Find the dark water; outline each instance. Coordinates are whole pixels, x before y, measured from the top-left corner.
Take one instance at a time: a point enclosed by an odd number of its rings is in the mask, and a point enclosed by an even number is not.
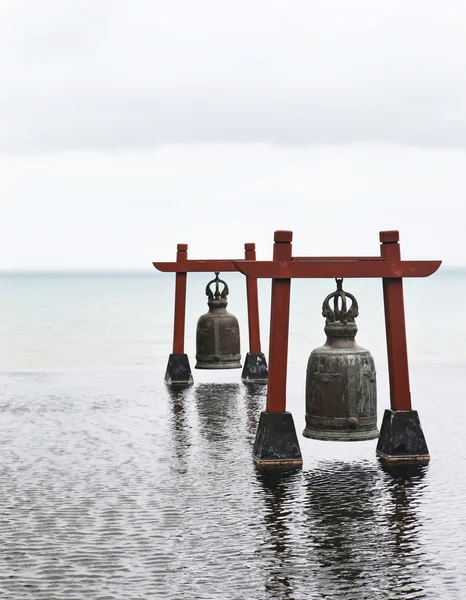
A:
[[[236,382],[198,383],[187,391],[171,392],[162,383],[163,369],[133,369],[90,371],[11,372],[0,375],[1,408],[0,483],[0,598],[15,600],[34,598],[39,600],[164,598],[169,599],[363,599],[466,598],[466,461],[463,365],[444,365],[436,369],[419,367],[412,370],[413,388],[432,458],[428,467],[386,472],[375,458],[375,441],[348,444],[300,439],[305,464],[300,471],[257,472],[250,457],[259,413],[265,403],[265,389],[251,390]],[[289,370],[289,403],[299,433],[304,426],[302,372]],[[384,401],[379,406],[379,423]]]

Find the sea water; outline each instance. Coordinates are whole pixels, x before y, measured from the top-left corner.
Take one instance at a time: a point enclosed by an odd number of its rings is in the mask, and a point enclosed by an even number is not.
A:
[[[47,600],[160,598],[171,599],[299,599],[466,598],[466,410],[465,406],[466,318],[462,303],[466,289],[466,273],[442,271],[426,279],[404,280],[405,301],[413,408],[418,410],[432,459],[428,466],[411,470],[384,470],[375,457],[376,440],[356,443],[322,442],[303,438],[305,368],[310,351],[324,342],[322,301],[335,287],[333,280],[296,280],[292,281],[287,403],[296,424],[304,462],[303,469],[292,472],[258,472],[250,456],[259,414],[265,405],[266,387],[247,388],[240,381],[241,371],[194,371],[195,385],[185,391],[171,391],[162,383],[173,334],[174,276],[166,274],[7,274],[0,276],[0,597],[15,600],[30,598]],[[358,343],[372,351],[377,369],[379,422],[389,401],[383,305],[380,280],[345,280],[343,288],[357,296],[360,308]],[[194,368],[196,321],[207,310],[205,290],[209,274],[188,275],[186,351]],[[222,274],[230,285],[229,309],[240,321],[243,357],[247,350],[247,317],[244,279],[238,274]],[[267,355],[270,306],[270,280],[259,280],[262,345]]]

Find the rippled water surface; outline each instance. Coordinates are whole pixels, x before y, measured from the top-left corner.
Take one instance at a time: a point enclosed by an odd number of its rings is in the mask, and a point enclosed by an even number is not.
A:
[[[13,600],[30,598],[47,600],[160,598],[173,599],[275,599],[466,598],[465,494],[465,411],[461,396],[462,366],[445,366],[440,370],[414,368],[413,385],[421,401],[418,405],[432,457],[429,467],[387,473],[375,459],[375,441],[355,443],[322,442],[300,438],[305,467],[293,472],[257,472],[250,457],[259,413],[264,404],[264,387],[251,390],[233,380],[238,371],[223,374],[224,382],[202,382],[185,391],[173,392],[163,386],[163,369],[140,369],[8,372],[0,375],[1,409],[0,533],[0,597]],[[290,369],[289,403],[299,432],[304,426],[301,372]],[[438,411],[448,403],[449,411]]]
[[[412,401],[419,413],[432,459],[429,466],[417,470],[385,471],[375,457],[376,440],[355,443],[323,442],[303,438],[305,370],[310,351],[324,341],[321,301],[333,288],[333,281],[293,281],[290,329],[288,402],[298,433],[304,461],[303,469],[290,472],[259,472],[250,456],[259,414],[265,405],[265,388],[249,389],[240,383],[240,371],[194,371],[195,383],[191,389],[172,393],[162,382],[171,345],[174,283],[172,276],[68,275],[0,276],[0,598],[7,600],[124,600],[160,598],[164,600],[291,600],[466,599],[466,314],[457,307],[466,290],[465,274],[447,274],[405,284]],[[379,425],[389,397],[380,281],[356,280],[344,287],[356,294],[360,307],[358,342],[372,351],[377,369]],[[197,318],[207,309],[204,288],[211,274],[189,277],[185,348],[194,366],[194,336]],[[240,318],[243,357],[248,346],[244,281],[240,275],[229,274],[231,312]],[[270,282],[260,281],[262,340],[267,350]]]

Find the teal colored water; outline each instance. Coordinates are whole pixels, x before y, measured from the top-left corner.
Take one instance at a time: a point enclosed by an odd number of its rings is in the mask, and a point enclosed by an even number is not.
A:
[[[153,366],[156,360],[165,360],[172,341],[174,276],[155,273],[146,275],[94,274],[0,275],[0,370],[19,369],[92,368],[130,366]],[[405,299],[410,362],[466,362],[466,314],[461,305],[466,292],[466,272],[440,272],[428,278],[405,280]],[[321,306],[324,296],[335,288],[332,280],[293,280],[290,331],[290,364],[296,364],[324,339]],[[346,280],[345,288],[356,295],[360,306],[358,342],[371,350],[379,364],[386,362],[383,306],[381,284],[379,280]],[[189,276],[187,300],[186,350],[192,357],[195,352],[195,330],[198,317],[207,310],[204,288],[209,276],[196,274]],[[240,274],[227,274],[231,290],[229,310],[239,318],[242,331],[242,353],[247,352],[247,327],[245,285]],[[270,281],[260,279],[261,330],[264,349],[267,353],[270,301]]]

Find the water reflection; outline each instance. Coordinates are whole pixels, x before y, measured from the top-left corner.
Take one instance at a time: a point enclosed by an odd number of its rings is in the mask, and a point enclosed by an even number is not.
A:
[[[255,439],[259,417],[261,410],[265,410],[267,389],[266,386],[249,384],[244,386],[244,393],[246,409],[247,425],[247,430],[253,441]]]
[[[170,401],[172,418],[173,429],[178,432],[185,431],[187,424],[186,401],[191,388],[181,388],[167,387]]]
[[[301,474],[299,470],[275,469],[256,470],[256,478],[262,493],[264,504],[263,519],[267,533],[265,544],[267,557],[264,562],[265,570],[265,581],[264,585],[268,598],[276,598],[282,600],[293,600],[294,596],[293,574],[294,568],[294,548],[296,544],[293,533],[293,526],[292,509],[296,499],[301,479]]]
[[[191,392],[191,388],[183,387],[185,388],[167,387],[170,407],[170,412],[172,444],[174,455],[175,455],[177,468],[181,473],[186,472],[189,450],[192,444],[192,427],[187,406],[190,399]]]
[[[424,478],[428,470],[428,466],[407,466],[400,467],[381,467],[388,492],[388,500],[389,508],[386,512],[384,525],[387,540],[386,547],[393,573],[398,574],[390,580],[392,593],[395,598],[420,598],[425,597],[424,590],[428,588],[426,571],[421,568],[427,566],[425,552],[419,540],[422,525],[418,517],[417,508],[426,486]]]
[[[452,462],[450,456],[464,456],[461,432],[449,438],[449,448],[428,467],[392,469],[381,468],[363,444],[359,455],[341,442],[339,460],[330,460],[330,444],[316,442],[308,446],[303,471],[256,471],[251,458],[252,438],[264,399],[240,385],[197,385],[186,390],[168,390],[161,380],[155,387],[153,371],[130,371],[115,377],[115,373],[52,373],[46,378],[14,375],[4,391],[2,421],[4,466],[0,471],[2,542],[0,587],[2,600],[70,598],[128,598],[285,600],[393,600],[421,598],[449,600],[464,597],[465,566],[462,521],[464,517],[464,480],[458,461]]]
[[[193,391],[197,412],[199,419],[201,432],[207,439],[212,441],[225,439],[230,422],[236,418],[237,414],[238,402],[240,394],[241,388],[239,384],[231,383],[227,384],[213,383],[204,384],[197,384]]]
[[[422,550],[418,537],[420,526],[416,509],[423,488],[420,474],[386,472],[369,462],[355,463],[322,462],[312,471],[304,474],[306,491],[305,508],[309,538],[313,552],[311,562],[317,578],[320,597],[373,598],[404,598],[423,598],[424,574],[417,568]]]
[[[185,574],[185,582],[190,581],[198,593],[209,581],[225,591],[237,586],[238,570],[229,559],[234,555],[241,566],[244,598],[298,600],[306,598],[355,600],[402,599],[426,598],[430,563],[426,556],[420,535],[422,525],[418,508],[425,489],[427,467],[387,468],[371,460],[349,461],[320,460],[315,457],[308,470],[256,470],[251,459],[252,441],[256,431],[258,416],[265,402],[265,392],[236,384],[209,383],[196,385],[190,389],[170,391],[171,436],[174,449],[174,470],[182,474],[177,484],[179,502],[173,514],[186,516],[181,533],[178,537],[180,565],[188,555],[196,561]],[[191,579],[200,570],[204,573],[200,579]]]
[[[193,391],[194,400],[199,424],[199,432],[204,441],[204,448],[212,461],[224,461],[229,456],[237,439],[244,435],[244,425],[242,424],[241,411],[242,385],[234,383],[223,384],[219,383],[205,383],[196,385]]]

